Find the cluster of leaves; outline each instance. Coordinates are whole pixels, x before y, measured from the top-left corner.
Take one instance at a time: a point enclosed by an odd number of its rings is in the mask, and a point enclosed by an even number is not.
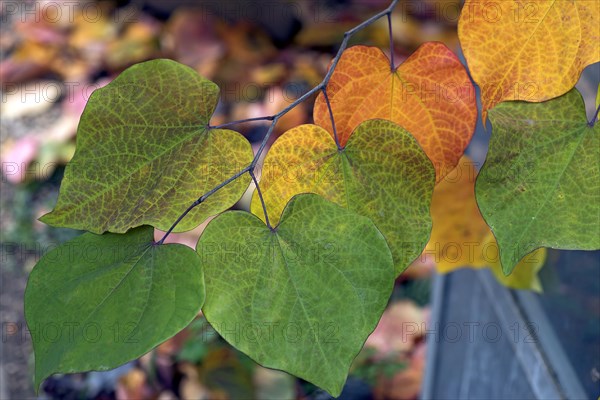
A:
[[[478,267],[491,263],[484,250],[492,245],[499,254],[492,263],[507,276],[515,267],[531,281],[543,258],[542,250],[522,259],[537,248],[600,249],[600,139],[598,127],[586,119],[582,97],[572,87],[584,66],[600,60],[597,29],[600,6],[595,2],[536,2],[538,24],[515,20],[516,1],[501,2],[497,20],[491,20],[479,2],[465,2],[458,33],[473,78],[482,90],[483,117],[489,116],[493,129],[488,157],[475,182],[475,169],[463,153],[474,131],[477,115],[475,90],[463,65],[452,51],[440,43],[426,43],[398,67],[378,48],[358,46],[345,49],[350,36],[379,18],[389,16],[395,4],[348,32],[323,82],[276,115],[257,118],[273,122],[256,155],[243,135],[225,128],[241,121],[211,127],[210,121],[219,97],[219,88],[186,66],[166,59],[137,64],[91,96],[79,123],[76,153],[67,168],[56,208],[41,219],[48,224],[90,231],[44,255],[31,274],[26,293],[26,316],[32,332],[36,358],[35,381],[38,385],[51,373],[109,369],[143,354],[187,325],[201,309],[212,326],[230,343],[261,364],[297,375],[339,396],[350,365],[381,317],[396,278],[424,251],[442,253],[444,240],[459,243],[460,254],[476,254],[475,260],[456,258],[447,269],[468,263]],[[258,161],[276,122],[295,106],[317,92],[313,125],[302,125],[285,132],[268,151],[257,183]],[[162,243],[171,232],[190,230],[215,214],[193,250],[185,246]],[[242,195],[252,179],[257,185],[250,212],[227,211]],[[50,325],[69,328],[67,333],[52,341],[45,333]],[[537,84],[525,99],[514,84],[525,81]],[[168,231],[158,243],[153,240],[153,227]],[[547,40],[562,51],[547,55]],[[500,33],[509,28],[514,34],[509,41]]]

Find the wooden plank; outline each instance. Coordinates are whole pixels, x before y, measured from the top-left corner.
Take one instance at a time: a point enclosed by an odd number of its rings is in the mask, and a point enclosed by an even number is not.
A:
[[[542,321],[544,313],[535,307],[536,296],[520,295],[498,284],[489,270],[464,269],[434,278],[431,321],[427,336],[427,358],[422,399],[573,399],[586,398],[583,390],[555,338],[551,326]],[[529,322],[535,323],[545,340],[530,335]],[[557,362],[563,364],[559,369],[553,366]],[[530,318],[528,312],[536,315],[535,319]]]
[[[545,312],[541,306],[536,294],[526,291],[514,291],[513,294],[516,298],[524,313],[531,322],[535,324],[537,333],[532,332],[542,349],[548,349],[543,353],[555,372],[555,376],[565,395],[569,399],[585,399],[588,397],[573,368],[558,339],[547,317]]]
[[[4,361],[3,352],[3,348],[2,350],[3,343],[4,342],[0,341],[0,400],[4,400],[9,399],[8,388],[8,384],[3,366],[3,359]]]

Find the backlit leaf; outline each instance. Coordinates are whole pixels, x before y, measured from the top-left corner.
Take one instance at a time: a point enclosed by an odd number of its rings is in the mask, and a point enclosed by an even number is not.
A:
[[[340,394],[352,361],[379,320],[391,293],[395,276],[391,255],[384,238],[370,220],[313,194],[303,194],[295,197],[289,202],[276,229],[271,230],[259,219],[250,213],[238,211],[226,212],[210,222],[199,241],[197,249],[202,258],[206,282],[207,296],[203,311],[208,321],[226,340],[264,366],[283,370],[314,383],[336,396]]]
[[[97,233],[108,231],[122,233],[130,228],[146,224],[165,230],[196,199],[249,163],[253,155],[250,144],[244,137],[235,131],[207,129],[209,119],[217,104],[219,91],[215,84],[201,77],[190,68],[169,60],[154,60],[130,67],[106,87],[94,91],[87,104],[78,128],[76,153],[67,167],[56,208],[40,220],[51,225],[88,230]],[[244,176],[217,192],[194,210],[177,226],[176,231],[185,231],[195,227],[208,217],[227,209],[239,199],[249,184],[248,177]]]
[[[441,43],[430,42],[423,45],[394,71],[390,70],[390,61],[379,48],[362,46],[351,47],[344,52],[327,87],[327,91],[335,120],[336,129],[342,146],[347,142],[354,129],[363,121],[375,118],[389,119],[409,131],[417,140],[434,164],[438,181],[456,165],[469,142],[474,131],[477,113],[474,90],[466,71],[454,53]],[[333,134],[329,112],[322,93],[314,103],[314,122]]]
[[[493,127],[488,156],[476,182],[476,196],[481,212],[496,237],[500,250],[500,259],[505,273],[510,273],[516,264],[522,257],[538,247],[549,247],[559,249],[595,250],[600,249],[600,128],[588,126],[583,100],[579,92],[573,90],[563,96],[543,103],[504,102],[488,113]]]
[[[358,126],[347,142],[344,150],[339,150],[331,136],[325,129],[315,125],[303,125],[290,130],[281,136],[270,149],[265,159],[260,184],[270,218],[276,224],[287,202],[296,194],[310,192],[319,194],[343,207],[370,218],[385,236],[392,252],[397,274],[401,273],[421,252],[427,242],[431,228],[431,220],[429,209],[433,187],[435,183],[435,172],[431,163],[412,135],[394,123],[386,120],[369,120]],[[255,191],[252,203],[252,212],[264,219],[260,201]]]
[[[432,257],[439,273],[446,273],[462,268],[490,268],[499,282],[505,286],[517,289],[527,289],[541,291],[541,286],[537,274],[545,262],[546,248],[541,248],[524,257],[509,276],[505,276],[501,267],[496,240],[481,214],[475,198],[475,179],[477,175],[474,161],[463,155],[458,166],[435,187],[432,200],[431,211],[433,226],[430,240],[424,252]]]
[[[505,275],[501,266],[496,240],[490,231],[483,242],[483,247],[488,265],[497,281],[507,287],[515,289],[528,290],[539,292],[543,291],[538,275],[546,260],[547,252],[547,248],[540,248],[524,256],[518,263],[510,275]]]
[[[123,234],[108,233],[103,235],[87,233],[57,247],[42,257],[30,275],[25,294],[25,312],[28,326],[32,336],[35,355],[35,383],[36,389],[44,379],[54,373],[69,373],[93,370],[109,370],[141,356],[185,327],[197,315],[204,300],[204,283],[198,254],[188,247],[179,244],[153,245],[153,228],[144,226]]]
[[[456,168],[437,184],[433,192],[431,207],[431,212],[433,227],[430,238],[425,250],[426,253],[434,256],[438,272],[445,273],[465,266],[480,267],[488,265],[488,261],[483,247],[486,236],[490,233],[490,229],[481,215],[475,197],[475,179],[477,175],[474,162],[464,155]]]
[[[505,100],[544,101],[564,94],[574,86],[585,66],[600,61],[600,1],[539,0],[523,1],[510,0],[494,1],[467,0],[463,6],[458,27],[459,39],[473,79],[481,88],[482,103],[484,111]]]

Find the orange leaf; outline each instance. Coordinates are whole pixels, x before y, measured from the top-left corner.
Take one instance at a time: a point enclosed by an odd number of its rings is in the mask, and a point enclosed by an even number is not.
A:
[[[545,0],[515,1],[493,1],[467,0],[462,11],[458,28],[459,38],[473,79],[482,89],[481,94],[484,113],[502,101],[511,100],[524,100],[532,102],[541,102],[564,94],[574,86],[583,70],[587,65],[600,61],[600,2],[596,0],[588,1]]]
[[[375,118],[388,119],[402,126],[415,137],[435,166],[438,181],[456,166],[474,131],[477,112],[473,86],[464,68],[453,52],[440,42],[428,42],[422,46],[393,72],[390,67],[389,59],[379,48],[363,46],[352,47],[344,52],[327,87],[327,92],[335,119],[335,124],[341,146],[345,145],[353,130],[363,121]],[[325,128],[333,135],[330,117],[324,97],[321,93],[315,102],[314,111],[315,123]]]

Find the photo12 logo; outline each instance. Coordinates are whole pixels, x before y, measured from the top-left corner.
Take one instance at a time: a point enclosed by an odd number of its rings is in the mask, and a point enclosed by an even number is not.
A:
[[[472,343],[482,341],[488,343],[497,343],[504,337],[513,343],[537,343],[539,330],[538,325],[532,322],[526,322],[521,324],[517,322],[507,326],[495,321],[475,321],[455,322],[451,321],[441,324],[436,322],[433,326],[428,325],[424,323],[406,322],[402,322],[402,340],[408,342],[413,341],[412,336],[418,336],[424,333],[427,341],[454,343],[461,342]]]
[[[77,1],[18,1],[4,0],[0,2],[0,21],[6,24],[9,20],[13,20],[23,23],[38,23],[43,21],[51,23],[67,23],[72,24],[80,17],[85,23],[96,23],[103,19],[114,18],[115,22],[133,22],[137,20],[137,13],[135,9],[131,7],[127,7],[120,9],[115,9],[111,13],[107,2]]]
[[[23,322],[2,322],[2,343],[13,342],[16,344],[22,344],[32,340],[33,336],[38,341],[44,341],[50,343],[65,342],[74,344],[79,342],[92,343],[106,342],[107,340],[113,343],[135,344],[139,342],[137,324],[133,322],[123,323],[116,322],[107,327],[92,321],[84,323],[72,322],[38,324],[34,323],[28,325]]]
[[[264,322],[240,323],[212,323],[214,330],[207,330],[202,333],[202,340],[208,342],[218,333],[237,343],[242,340],[253,343],[275,343],[283,341],[289,343],[339,343],[339,328],[334,322],[327,322],[311,325],[302,324],[294,322],[288,322],[262,321]]]

